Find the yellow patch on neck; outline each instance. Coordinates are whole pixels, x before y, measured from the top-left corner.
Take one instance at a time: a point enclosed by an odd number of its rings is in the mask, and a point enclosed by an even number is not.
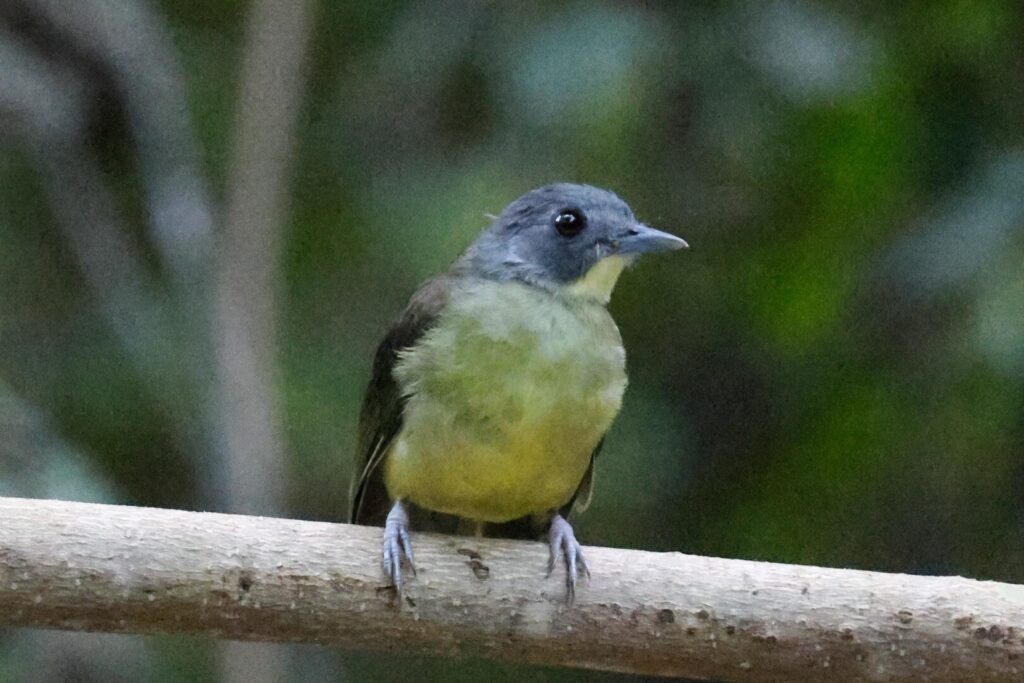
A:
[[[566,290],[571,296],[592,299],[604,304],[608,303],[613,289],[620,275],[627,264],[627,259],[618,255],[611,255],[599,261],[583,276],[568,286]]]

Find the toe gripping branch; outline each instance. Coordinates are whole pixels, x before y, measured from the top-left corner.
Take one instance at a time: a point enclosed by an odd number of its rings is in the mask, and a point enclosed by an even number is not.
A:
[[[552,574],[560,556],[564,558],[566,569],[566,603],[571,605],[575,597],[575,588],[580,572],[589,580],[590,572],[582,552],[582,548],[576,537],[570,524],[560,515],[556,514],[552,520],[548,534],[549,550],[548,577]]]
[[[382,560],[382,568],[384,573],[400,594],[403,580],[402,567],[403,563],[407,565],[413,576],[416,575],[412,545],[409,534],[409,517],[401,501],[396,501],[386,519],[383,537]]]
[[[413,551],[409,533],[409,518],[406,510],[401,501],[396,501],[386,519],[382,547],[382,571],[395,588],[400,594],[403,586],[403,565],[407,566],[413,577],[416,575]],[[584,558],[581,545],[577,540],[570,524],[561,515],[555,514],[548,530],[549,558],[547,575],[551,576],[560,558],[564,560],[566,571],[566,604],[572,604],[575,598],[575,587],[581,575],[589,579],[590,571]]]

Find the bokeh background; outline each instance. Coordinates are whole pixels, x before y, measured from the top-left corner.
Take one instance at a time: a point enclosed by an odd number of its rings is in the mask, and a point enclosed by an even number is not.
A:
[[[276,0],[0,0],[0,494],[344,520],[357,413],[375,343],[420,280],[445,267],[507,201],[553,179],[586,182],[617,190],[643,220],[688,238],[691,252],[647,260],[622,279],[611,304],[628,349],[631,387],[598,464],[595,502],[576,527],[585,543],[766,560],[1024,582],[1024,6],[1012,0],[832,3],[801,0],[758,2],[327,2]],[[5,631],[0,639],[0,681],[523,680],[625,680],[618,676],[297,647],[219,645],[201,638],[148,638]]]

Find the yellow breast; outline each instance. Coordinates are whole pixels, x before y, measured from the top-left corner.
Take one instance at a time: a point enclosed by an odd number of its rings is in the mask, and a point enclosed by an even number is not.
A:
[[[571,498],[586,470],[592,452],[618,412],[626,383],[623,351],[618,330],[604,307],[592,300],[564,299],[524,285],[476,280],[455,286],[446,313],[415,347],[402,355],[394,374],[407,400],[403,427],[385,460],[385,482],[391,497],[408,499],[423,507],[480,521],[501,522],[558,508]]]

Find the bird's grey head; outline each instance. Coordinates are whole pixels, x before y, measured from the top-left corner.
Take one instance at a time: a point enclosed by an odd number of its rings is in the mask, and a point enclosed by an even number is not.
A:
[[[628,205],[612,192],[587,185],[557,183],[534,189],[512,202],[481,235],[460,260],[459,265],[475,275],[489,279],[516,280],[548,289],[606,301],[622,269],[640,254],[685,248],[686,242],[675,236],[653,229],[638,222]]]

